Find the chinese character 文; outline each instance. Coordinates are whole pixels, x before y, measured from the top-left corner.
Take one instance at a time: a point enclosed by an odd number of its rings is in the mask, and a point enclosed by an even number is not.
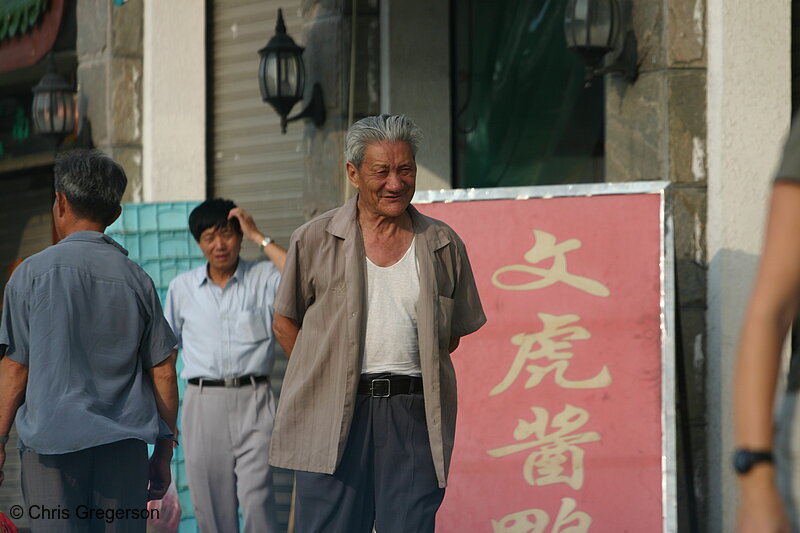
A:
[[[583,487],[584,473],[583,463],[584,451],[579,445],[601,440],[601,436],[598,432],[592,431],[577,433],[589,420],[589,415],[586,410],[567,404],[562,412],[556,415],[549,424],[549,414],[544,407],[530,407],[536,418],[530,422],[520,419],[513,433],[513,437],[518,443],[486,451],[492,457],[501,457],[524,451],[530,451],[523,467],[523,476],[528,484],[541,486],[564,482],[574,490]],[[548,434],[548,426],[556,430]],[[532,437],[531,441],[521,442]]]
[[[595,296],[606,297],[610,295],[609,289],[600,282],[570,273],[567,268],[566,253],[581,248],[581,242],[577,239],[569,239],[557,244],[555,236],[544,231],[534,229],[535,244],[532,249],[524,254],[524,258],[529,264],[508,265],[497,270],[492,277],[492,283],[498,288],[508,290],[534,290],[547,287],[556,283],[561,282]],[[534,279],[530,281],[518,284],[508,284],[501,281],[500,276],[508,272],[515,272],[532,275]],[[548,268],[541,266],[534,266],[552,258],[552,265]]]
[[[531,509],[509,514],[499,520],[492,520],[492,533],[545,533],[549,520],[549,515],[541,509]],[[587,533],[592,522],[592,518],[587,513],[575,510],[577,506],[576,501],[571,498],[562,498],[561,505],[554,524],[549,533]]]
[[[563,388],[574,389],[599,388],[609,386],[613,380],[606,365],[593,377],[582,380],[571,380],[564,376],[573,355],[571,351],[572,341],[589,339],[592,335],[584,328],[573,324],[580,320],[579,316],[571,314],[558,316],[545,313],[537,313],[544,326],[541,332],[528,334],[522,333],[512,337],[511,342],[520,347],[505,378],[490,391],[489,396],[500,394],[509,388],[519,377],[524,368],[530,375],[524,386],[527,389],[537,386],[548,373],[554,373],[554,381]],[[555,361],[548,365],[542,366],[532,364],[525,366],[527,362],[541,359]]]

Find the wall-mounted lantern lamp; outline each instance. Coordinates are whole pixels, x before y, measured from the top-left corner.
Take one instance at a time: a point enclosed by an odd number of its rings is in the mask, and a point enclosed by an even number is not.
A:
[[[262,100],[271,104],[281,118],[281,133],[286,133],[287,123],[303,118],[310,118],[318,127],[325,123],[325,108],[320,83],[315,83],[312,89],[311,100],[307,107],[299,114],[291,118],[287,117],[295,103],[302,100],[305,81],[305,71],[302,55],[304,48],[297,45],[287,33],[281,9],[279,9],[276,25],[276,33],[262,49],[258,52],[261,56],[259,68],[259,83]]]
[[[38,84],[32,90],[34,94],[32,109],[32,114],[35,132],[39,134],[59,137],[75,133],[78,124],[76,92],[72,87],[62,76],[57,73],[55,61],[52,53],[49,53],[47,71]]]
[[[622,17],[617,0],[569,0],[565,13],[565,32],[567,47],[578,53],[586,67],[586,85],[589,85],[594,77],[613,72],[620,72],[631,82],[635,81],[638,74],[637,38],[632,30],[627,31],[622,39],[621,23]],[[614,51],[618,52],[612,63],[601,68],[605,56]]]

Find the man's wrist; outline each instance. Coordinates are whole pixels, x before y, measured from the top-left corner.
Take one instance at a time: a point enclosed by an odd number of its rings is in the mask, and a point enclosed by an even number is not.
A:
[[[168,441],[171,443],[172,447],[177,447],[179,444],[178,439],[173,435],[175,434],[170,434],[168,435],[162,435],[157,437],[157,442],[160,441]]]
[[[159,438],[156,441],[153,454],[154,457],[171,458],[172,456],[174,447],[178,444],[168,439]]]

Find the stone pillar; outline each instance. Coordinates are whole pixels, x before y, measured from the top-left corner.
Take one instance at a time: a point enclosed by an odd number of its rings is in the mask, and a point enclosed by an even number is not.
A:
[[[707,425],[705,388],[706,360],[705,350],[706,274],[708,263],[706,252],[706,213],[707,191],[706,146],[706,40],[705,0],[666,0],[659,2],[644,0],[623,0],[627,25],[634,30],[638,41],[639,78],[632,84],[617,75],[606,76],[606,181],[667,180],[671,182],[675,236],[678,303],[682,337],[679,342],[686,374],[686,387],[689,396],[684,413],[688,410],[692,450],[691,457],[683,457],[679,450],[679,515],[682,531],[686,526],[689,481],[693,483],[700,517],[705,517],[707,486],[705,474]],[[691,460],[694,468],[693,478],[687,480],[685,475],[686,460]],[[682,448],[683,435],[679,435],[678,450]]]
[[[207,174],[206,167],[206,23],[204,4],[193,0],[147,0],[144,9],[144,19],[143,150],[142,176],[144,201],[153,202],[205,200],[206,195]]]
[[[78,59],[78,80],[81,96],[85,96],[94,145],[108,154],[124,166],[129,180],[124,201],[142,201],[142,181],[141,177],[142,145],[141,137],[142,127],[142,62],[143,0],[130,0],[122,6],[115,6],[111,0],[77,0],[77,36],[76,51]]]
[[[304,55],[306,69],[307,97],[315,81],[321,84],[326,106],[327,120],[321,128],[306,120],[304,145],[307,177],[304,198],[304,214],[307,220],[339,205],[352,193],[346,184],[345,165],[343,154],[345,133],[348,127],[353,0],[303,0],[300,5],[305,22],[304,28],[306,48]],[[380,112],[380,89],[378,0],[356,0],[356,43],[353,121]]]

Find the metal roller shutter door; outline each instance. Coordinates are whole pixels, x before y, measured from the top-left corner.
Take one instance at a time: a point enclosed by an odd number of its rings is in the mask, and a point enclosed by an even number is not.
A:
[[[259,228],[285,247],[293,230],[304,222],[302,204],[304,165],[301,122],[292,124],[286,134],[281,134],[278,116],[270,106],[261,101],[257,79],[259,59],[257,52],[274,34],[278,8],[282,6],[288,33],[298,40],[302,32],[302,19],[298,16],[299,2],[240,0],[217,0],[213,6],[213,169],[212,190],[215,197],[230,198],[253,215]],[[258,250],[252,246],[243,246],[243,257],[259,258]]]

